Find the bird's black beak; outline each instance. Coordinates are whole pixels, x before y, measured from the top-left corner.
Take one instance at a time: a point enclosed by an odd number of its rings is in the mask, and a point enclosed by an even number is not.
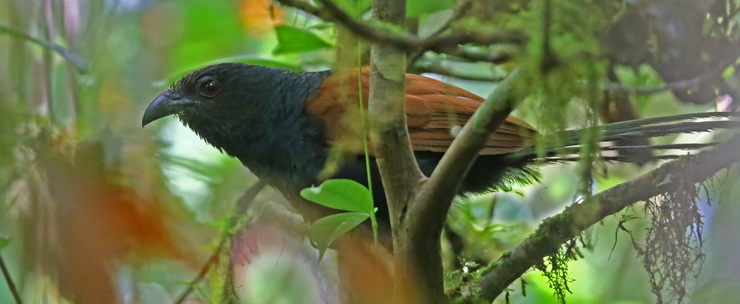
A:
[[[183,98],[179,93],[169,90],[164,92],[155,98],[146,109],[142,119],[142,127],[160,118],[178,113],[182,108],[184,106],[193,104],[194,102],[186,98]]]

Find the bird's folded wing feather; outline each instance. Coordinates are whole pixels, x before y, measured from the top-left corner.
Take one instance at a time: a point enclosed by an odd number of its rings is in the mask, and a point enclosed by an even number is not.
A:
[[[482,102],[483,98],[455,86],[419,75],[406,74],[406,101],[407,123],[414,151],[445,152],[454,139],[454,135],[469,119]],[[362,68],[362,89],[360,90],[357,70],[337,72],[328,77],[314,94],[307,101],[305,110],[309,114],[323,120],[325,124],[325,140],[349,152],[359,153],[362,149],[362,129],[358,113],[360,91],[366,110],[369,93],[369,68]],[[535,129],[525,122],[513,116],[509,116],[491,136],[486,147],[480,153],[490,155],[510,153],[532,145],[536,134]]]

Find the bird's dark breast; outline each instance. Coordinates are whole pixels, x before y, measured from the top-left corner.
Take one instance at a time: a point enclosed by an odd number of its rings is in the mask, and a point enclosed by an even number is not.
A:
[[[289,189],[295,192],[318,182],[317,177],[326,162],[328,152],[328,148],[320,138],[322,124],[306,117],[299,121],[286,121],[276,127],[279,131],[262,140],[251,145],[249,153],[240,159],[257,175],[265,178],[267,182],[280,189]]]
[[[307,100],[317,89],[321,83],[329,74],[321,73],[285,74],[270,93],[253,99],[265,101],[259,113],[246,120],[242,120],[239,124],[217,132],[221,134],[229,133],[231,138],[222,142],[220,146],[226,153],[237,158],[259,178],[277,189],[306,217],[311,220],[328,214],[330,212],[319,205],[305,201],[300,196],[300,191],[305,188],[317,185],[321,182],[318,177],[325,165],[330,149],[324,138],[324,123],[321,119],[306,114],[304,109]],[[255,107],[245,107],[242,111],[255,111]]]
[[[330,211],[316,204],[305,201],[300,196],[300,190],[320,183],[318,177],[326,162],[330,148],[322,141],[323,123],[317,119],[306,115],[301,115],[288,119],[271,121],[266,124],[269,128],[269,133],[256,128],[235,133],[259,133],[249,137],[243,137],[235,141],[231,141],[220,147],[228,154],[237,158],[256,176],[281,192],[292,205],[307,218],[311,220],[327,215]]]

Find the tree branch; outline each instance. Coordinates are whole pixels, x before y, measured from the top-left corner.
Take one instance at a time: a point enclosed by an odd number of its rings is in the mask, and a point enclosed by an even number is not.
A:
[[[489,62],[495,64],[501,64],[506,62],[511,61],[514,56],[514,51],[488,51],[480,50],[480,48],[467,46],[462,46],[457,48],[444,52],[446,54],[458,57],[472,61],[477,62]]]
[[[425,264],[420,262],[420,258],[410,245],[412,240],[406,229],[406,220],[417,215],[408,216],[407,205],[416,187],[424,178],[414,156],[407,128],[405,108],[406,52],[390,44],[376,43],[371,48],[371,67],[369,112],[372,120],[371,137],[387,200],[393,240],[393,303],[439,303],[444,297],[443,290],[433,283],[441,279],[441,270],[432,277],[426,276]],[[403,26],[405,19],[406,1],[388,0],[376,0],[372,6],[373,15],[378,21]]]
[[[421,197],[414,202],[425,202],[410,206],[410,213],[415,214],[419,222],[410,226],[422,230],[441,231],[450,205],[465,175],[477,158],[480,152],[486,145],[491,135],[509,115],[524,96],[521,83],[523,79],[522,71],[515,71],[499,84],[477,110],[452,143],[442,158],[427,182],[423,186],[419,193]]]
[[[480,280],[481,297],[488,301],[494,300],[508,286],[534,265],[541,263],[543,258],[556,252],[562,244],[572,239],[589,227],[608,216],[616,213],[638,201],[643,201],[655,196],[673,191],[687,180],[696,183],[706,180],[722,169],[728,168],[734,163],[740,160],[740,156],[737,152],[740,148],[740,135],[736,135],[729,140],[697,155],[689,155],[668,163],[631,181],[619,185],[595,195],[583,203],[571,205],[559,214],[545,220],[535,232],[514,249],[497,260],[493,269]]]
[[[449,208],[463,178],[488,140],[491,134],[506,118],[521,98],[520,84],[521,78],[520,72],[514,72],[496,88],[477,110],[447,151],[427,182],[416,188],[415,196],[409,204],[404,228],[398,242],[394,244],[394,250],[400,247],[399,253],[407,254],[411,267],[416,267],[420,280],[426,280],[425,292],[438,298],[426,299],[429,304],[433,300],[442,303],[443,293],[443,273],[440,252],[440,236]]]
[[[280,3],[297,9],[303,10],[305,12],[315,16],[323,20],[328,21],[336,21],[332,14],[327,11],[320,8],[307,1],[301,0],[276,0]]]
[[[431,58],[429,59],[419,60],[411,66],[410,72],[416,74],[427,73],[431,73],[460,79],[477,81],[498,82],[504,78],[491,75],[483,75],[479,73],[469,73],[452,68],[448,65],[449,61],[439,58]]]
[[[443,53],[456,50],[461,44],[472,43],[487,45],[499,43],[506,43],[521,44],[528,40],[522,33],[514,31],[477,31],[457,32],[452,34],[423,38],[406,33],[396,33],[389,30],[371,25],[355,19],[345,12],[330,0],[316,0],[324,6],[320,8],[302,0],[276,0],[282,4],[297,8],[325,20],[337,23],[347,28],[360,37],[372,42],[389,45],[406,50],[431,50]]]
[[[374,147],[388,202],[392,227],[397,227],[401,214],[409,198],[409,192],[423,177],[414,157],[407,129],[405,109],[405,52],[392,46],[379,44],[374,44],[371,50],[371,66],[369,104],[369,111],[372,123],[372,132],[371,137]],[[403,24],[405,16],[405,1],[385,0],[375,1],[373,8],[373,13],[379,21]]]

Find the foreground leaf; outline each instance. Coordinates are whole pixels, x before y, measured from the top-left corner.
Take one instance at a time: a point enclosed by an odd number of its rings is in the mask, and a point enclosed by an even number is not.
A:
[[[372,193],[364,186],[352,180],[346,179],[331,179],[322,183],[320,186],[303,189],[300,194],[304,198],[330,208],[347,211],[363,213],[369,215],[374,213]]]
[[[285,25],[281,25],[274,28],[278,41],[278,45],[272,53],[276,55],[283,54],[304,52],[327,48],[331,48],[333,46],[322,39],[312,32],[295,27]]]
[[[311,236],[319,250],[319,262],[322,258],[326,250],[338,237],[356,227],[369,218],[368,214],[357,212],[348,212],[328,216],[315,221],[311,226],[310,232]]]

